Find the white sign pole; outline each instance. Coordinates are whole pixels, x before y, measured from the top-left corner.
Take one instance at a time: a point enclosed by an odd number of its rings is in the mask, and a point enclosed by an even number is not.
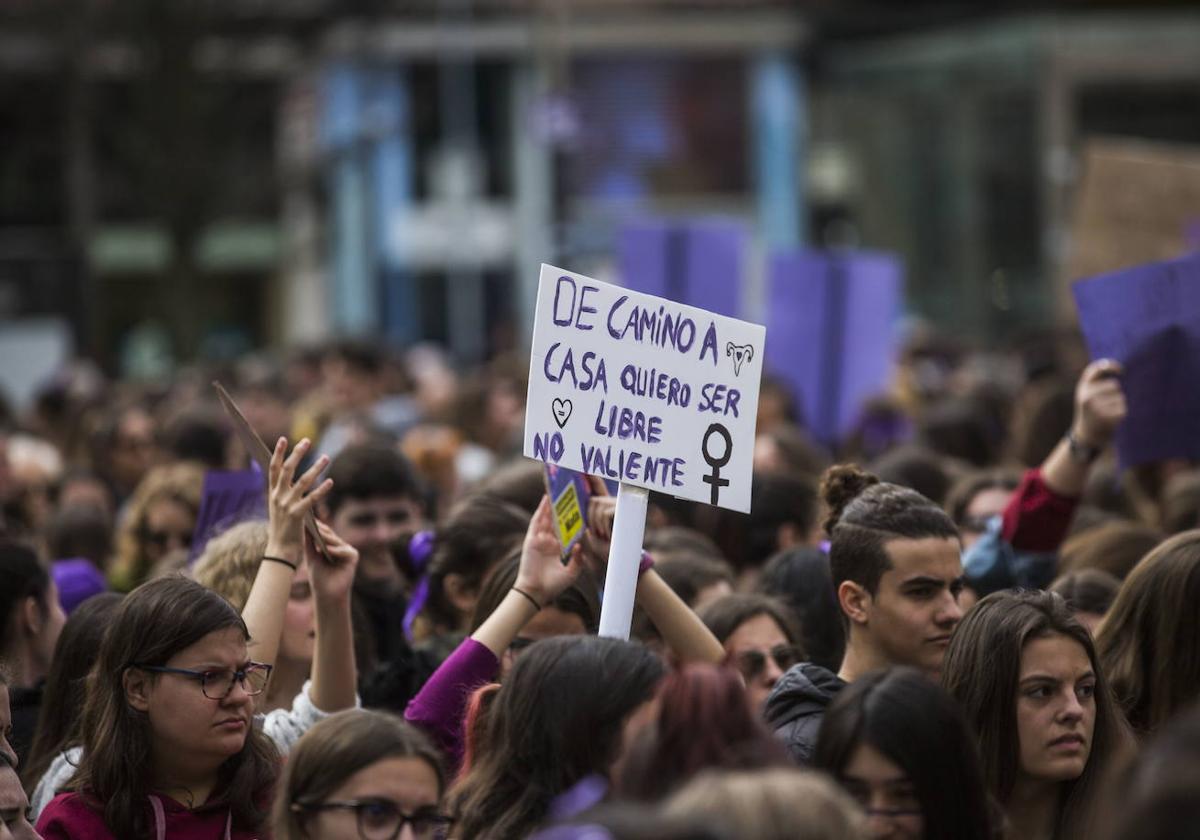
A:
[[[645,488],[621,482],[618,492],[599,627],[599,636],[625,640],[629,638],[641,557],[649,494]]]

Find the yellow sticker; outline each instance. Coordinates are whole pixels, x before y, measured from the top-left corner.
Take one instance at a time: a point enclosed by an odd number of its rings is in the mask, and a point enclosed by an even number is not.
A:
[[[583,519],[574,482],[571,482],[555,501],[554,505],[557,525],[564,550],[570,547],[582,528]]]

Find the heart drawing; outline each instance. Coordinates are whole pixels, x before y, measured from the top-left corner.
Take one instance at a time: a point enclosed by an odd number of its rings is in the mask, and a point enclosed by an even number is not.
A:
[[[741,367],[744,363],[750,362],[753,358],[754,350],[752,345],[736,345],[731,342],[727,343],[727,356],[732,357],[735,375],[739,375]]]
[[[555,420],[559,428],[563,429],[570,418],[573,408],[572,402],[568,399],[559,399],[555,398],[552,404],[552,412]]]

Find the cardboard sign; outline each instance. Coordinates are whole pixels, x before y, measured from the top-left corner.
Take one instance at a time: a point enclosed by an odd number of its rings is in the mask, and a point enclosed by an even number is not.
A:
[[[1070,314],[1070,284],[1076,280],[1179,256],[1187,250],[1188,226],[1200,209],[1200,147],[1122,138],[1097,138],[1086,141],[1082,157],[1083,176],[1075,192],[1069,253],[1060,282],[1060,305]]]
[[[523,454],[542,461],[707,504],[748,512],[756,415],[765,336],[765,328],[542,265],[534,326]]]
[[[1175,457],[1200,458],[1200,389],[1196,388],[1200,380],[1200,254],[1181,259],[1145,265],[1079,282],[1073,287],[1081,326],[1093,359],[1113,358],[1123,364],[1122,386],[1127,399],[1128,413],[1115,438],[1122,467]]]
[[[769,329],[772,337],[766,348],[768,369],[789,385],[802,406],[806,423],[816,439],[832,447],[841,442],[857,423],[864,402],[886,390],[894,368],[897,351],[895,325],[900,316],[903,302],[903,270],[899,260],[890,254],[860,251],[841,253],[794,251],[774,255],[769,262]]]

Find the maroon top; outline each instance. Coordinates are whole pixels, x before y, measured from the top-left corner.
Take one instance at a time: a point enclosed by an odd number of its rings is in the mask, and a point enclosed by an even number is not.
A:
[[[226,803],[217,801],[192,810],[164,795],[151,796],[161,804],[161,824],[157,815],[152,817],[154,824],[151,830],[165,840],[217,840],[228,836],[232,840],[263,840],[270,835],[264,831],[249,831],[230,825],[230,813]],[[90,804],[88,798],[78,793],[64,793],[56,796],[41,813],[36,828],[45,840],[118,840],[105,823],[102,811]],[[153,811],[159,810],[148,803],[147,807]]]
[[[1052,490],[1043,480],[1040,469],[1034,468],[1026,472],[1004,511],[1001,537],[1018,551],[1045,553],[1056,552],[1065,538],[1078,503],[1078,499],[1061,495]]]

